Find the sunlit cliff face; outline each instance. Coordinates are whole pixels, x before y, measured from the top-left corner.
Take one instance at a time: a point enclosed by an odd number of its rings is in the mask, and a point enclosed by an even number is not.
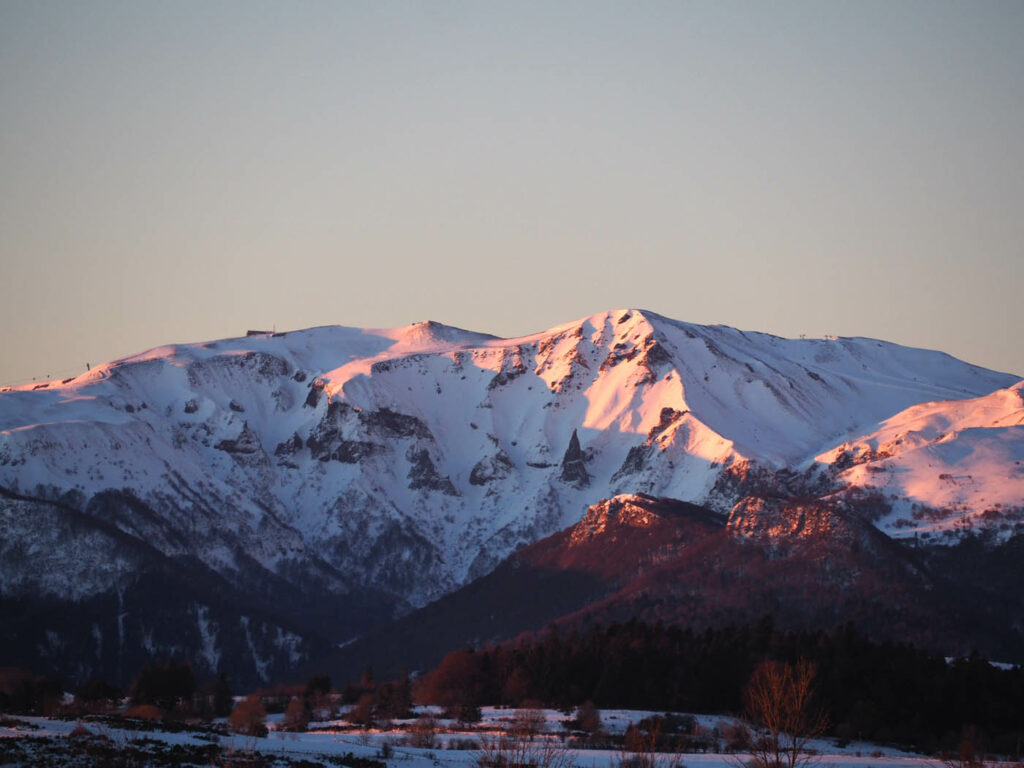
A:
[[[727,529],[736,535],[775,538],[833,536],[846,533],[847,527],[832,506],[819,502],[802,503],[751,497],[740,501],[729,515]]]
[[[635,503],[635,497],[621,496],[610,500],[603,500],[597,504],[588,508],[582,520],[573,528],[569,538],[569,546],[576,546],[606,534],[610,526],[623,526],[633,528],[648,528],[660,522],[660,518],[653,512],[641,504]]]

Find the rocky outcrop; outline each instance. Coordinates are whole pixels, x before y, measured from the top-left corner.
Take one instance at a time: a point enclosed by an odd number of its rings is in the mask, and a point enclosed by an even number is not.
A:
[[[567,545],[571,547],[579,546],[600,536],[613,536],[615,528],[649,528],[663,521],[645,502],[652,500],[640,495],[635,496],[619,496],[608,500],[604,500],[588,508],[582,520],[570,529]]]
[[[496,480],[504,479],[514,470],[515,465],[505,452],[500,450],[495,455],[482,459],[473,466],[469,478],[470,485],[482,486]]]
[[[391,437],[406,437],[427,438],[431,436],[429,430],[422,420],[414,416],[394,411],[388,408],[383,408],[373,411],[359,412],[359,420],[370,429],[380,434]]]
[[[851,540],[862,526],[848,519],[836,505],[818,501],[799,501],[777,498],[751,497],[743,499],[735,505],[728,518],[726,530],[738,537],[776,542],[786,539],[799,538],[828,537],[834,540]]]
[[[586,456],[582,450],[576,429],[574,429],[561,463],[562,470],[560,476],[561,481],[577,487],[584,487],[589,485],[591,478],[586,468]]]
[[[261,449],[261,445],[258,437],[246,421],[238,437],[231,439],[222,440],[216,443],[215,448],[232,454],[247,455],[252,455],[258,453]]]
[[[424,449],[411,450],[407,456],[411,466],[408,475],[410,490],[425,489],[440,492],[450,496],[459,496],[458,492],[448,476],[440,476],[428,451]]]

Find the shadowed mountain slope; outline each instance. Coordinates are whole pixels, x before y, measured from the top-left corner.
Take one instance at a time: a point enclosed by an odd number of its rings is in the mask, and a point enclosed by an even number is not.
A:
[[[953,655],[979,648],[1001,659],[1024,659],[1024,639],[1018,627],[1024,608],[1018,592],[1021,568],[978,567],[979,544],[972,540],[942,550],[918,549],[883,535],[855,511],[821,503],[748,498],[736,506],[727,521],[709,510],[673,500],[631,494],[594,504],[578,524],[517,552],[488,575],[311,665],[307,670],[326,669],[341,679],[354,679],[367,663],[382,676],[435,666],[447,651],[499,642],[555,624],[571,629],[635,618],[697,628],[749,625],[768,614],[784,629],[829,628],[850,621],[874,639],[908,641]],[[1016,538],[998,548],[1003,566],[1013,559],[1022,539]]]

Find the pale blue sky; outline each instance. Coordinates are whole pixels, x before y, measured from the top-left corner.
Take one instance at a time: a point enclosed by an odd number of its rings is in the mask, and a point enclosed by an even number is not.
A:
[[[632,305],[693,322],[725,324],[786,335],[863,335],[943,350],[975,363],[1024,375],[1024,350],[1018,330],[1024,267],[1024,2],[476,3],[45,2],[0,0],[0,319],[4,328],[0,384],[62,374],[159,344],[239,335],[248,328],[320,325],[397,326],[427,318],[500,335],[525,334],[602,310]]]

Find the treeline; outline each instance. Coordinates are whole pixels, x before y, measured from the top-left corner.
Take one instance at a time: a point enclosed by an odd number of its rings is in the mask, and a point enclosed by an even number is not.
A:
[[[951,662],[908,644],[876,643],[861,635],[849,624],[830,631],[781,632],[767,618],[750,627],[711,629],[704,632],[633,621],[579,632],[559,633],[555,628],[512,644],[452,652],[417,684],[416,699],[444,706],[541,703],[562,708],[590,701],[603,708],[626,708],[692,712],[743,713],[743,693],[756,666],[766,658],[792,663],[805,658],[816,666],[816,703],[827,713],[833,734],[843,740],[869,740],[916,748],[929,753],[957,748],[966,729],[989,752],[1018,755],[1024,735],[1024,674],[1019,667],[1001,670],[977,655]]]
[[[398,681],[380,683],[374,680],[372,668],[366,667],[358,683],[349,682],[343,689],[341,696],[342,704],[351,705],[346,716],[350,722],[369,728],[379,723],[397,719],[413,717],[412,683],[408,674],[404,674]]]
[[[0,669],[0,713],[21,713],[35,715],[49,714],[57,708],[64,693],[60,681],[36,675],[29,671],[21,668],[6,667]]]
[[[34,675],[26,669],[0,668],[0,714],[31,715],[71,718],[127,719],[153,727],[177,729],[185,725],[225,718],[227,728],[237,733],[258,736],[267,735],[266,719],[268,713],[283,713],[284,717],[278,724],[279,731],[303,731],[312,719],[326,720],[336,716],[339,696],[333,693],[329,676],[316,675],[305,685],[282,685],[255,691],[237,701],[224,673],[199,682],[190,663],[170,659],[162,663],[145,665],[135,677],[130,689],[124,691],[101,680],[92,679],[79,686],[68,699],[59,681]],[[385,701],[389,690],[403,690],[400,683],[373,687]],[[404,690],[411,690],[406,678]]]
[[[163,715],[182,718],[195,717],[203,719],[226,716],[233,707],[232,691],[224,674],[198,683],[190,663],[172,659],[160,664],[145,665],[136,676],[129,691],[125,691],[100,679],[91,679],[71,691],[73,698],[69,703],[64,700],[64,687],[58,679],[39,676],[20,668],[0,668],[0,713],[43,715],[72,715],[108,712],[120,708],[125,697],[132,707],[154,707]]]

